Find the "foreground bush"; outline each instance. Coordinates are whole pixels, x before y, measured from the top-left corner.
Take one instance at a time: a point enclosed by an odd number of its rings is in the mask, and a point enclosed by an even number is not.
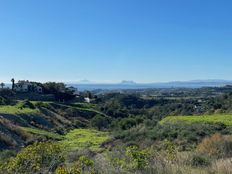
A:
[[[67,166],[60,166],[56,169],[55,174],[83,174],[81,173],[90,174],[94,174],[96,173],[94,167],[93,168],[94,162],[94,161],[90,159],[85,156],[80,156],[78,161],[76,161],[76,163],[70,168],[65,167]]]
[[[218,158],[227,157],[232,157],[232,136],[222,136],[222,135],[217,133],[209,137],[206,137],[197,147],[197,151],[202,154],[207,154],[205,155],[213,156]]]
[[[21,173],[25,174],[34,173],[48,173],[54,171],[59,164],[63,162],[64,158],[62,157],[61,150],[60,146],[53,143],[36,143],[34,144],[29,146],[23,149],[16,157],[11,159],[0,167],[1,171],[4,173],[10,173],[8,174],[17,173]]]
[[[194,167],[205,167],[210,165],[210,161],[209,160],[206,156],[201,155],[197,155],[197,154],[193,156],[191,160],[191,165]]]

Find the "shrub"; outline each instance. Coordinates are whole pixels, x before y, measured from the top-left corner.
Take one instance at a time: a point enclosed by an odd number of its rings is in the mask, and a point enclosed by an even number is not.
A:
[[[0,96],[0,105],[5,105],[6,103],[6,99],[5,98]]]
[[[55,172],[55,174],[69,174],[69,173],[66,167],[62,166],[61,166],[57,168]]]
[[[11,97],[15,95],[15,92],[9,89],[1,89],[0,92],[0,96],[5,97],[3,98],[10,97]]]
[[[232,157],[232,136],[223,136],[217,133],[209,137],[207,137],[197,146],[197,150],[199,153],[208,155],[213,156],[218,158],[225,157]]]
[[[19,153],[18,153],[16,157],[11,159],[5,166],[4,168],[6,172],[4,173],[48,173],[54,171],[57,166],[61,163],[62,163],[64,159],[61,154],[61,150],[60,146],[55,144],[56,143],[36,143],[34,144],[29,146],[25,148]]]
[[[71,172],[71,173],[76,174],[81,174],[88,171],[88,172],[92,173],[96,173],[94,171],[93,163],[94,164],[93,160],[90,159],[85,156],[81,156],[74,166],[72,167]]]
[[[216,156],[214,155],[218,156],[221,155],[222,151],[221,153],[222,147],[219,146],[222,146],[223,138],[220,134],[216,133],[218,134],[215,134],[209,137],[204,138],[202,142],[197,146],[197,150],[199,153],[211,155]]]
[[[109,123],[109,119],[104,116],[102,116],[98,114],[99,115],[97,115],[91,119],[91,126],[99,129],[106,128],[108,127]]]
[[[18,103],[18,108],[23,109],[24,108],[35,109],[35,108],[34,104],[29,101],[30,100],[24,100],[26,101],[22,101]]]
[[[132,165],[132,168],[137,169],[144,169],[148,166],[149,156],[147,152],[141,150],[136,146],[130,146],[126,148],[126,155],[129,159]]]
[[[74,123],[75,127],[78,128],[86,128],[88,125],[89,124],[85,122],[80,120],[75,120]]]
[[[135,124],[137,124],[135,119],[131,118],[124,118],[126,119],[122,119],[119,124],[120,124],[121,129],[126,130],[131,128],[135,126],[137,125]]]
[[[166,157],[167,160],[171,161],[175,161],[177,156],[177,151],[176,147],[174,143],[168,140],[163,140],[165,141],[162,141],[159,148],[160,148],[159,150],[163,151],[165,153]]]
[[[198,155],[194,155],[191,160],[191,165],[194,167],[205,167],[210,165],[210,163],[207,157],[206,156]]]
[[[177,143],[182,143],[178,145],[180,149],[181,148],[184,150],[191,150],[200,142],[201,142],[204,137],[209,136],[218,132],[222,134],[230,134],[231,132],[231,128],[227,127],[223,124],[219,123],[212,124],[206,123],[200,123],[186,124],[182,122],[179,122],[175,123],[167,123],[160,125],[158,125],[152,129],[149,133],[149,137],[150,137],[155,140],[162,140],[166,139],[170,141],[174,141]]]

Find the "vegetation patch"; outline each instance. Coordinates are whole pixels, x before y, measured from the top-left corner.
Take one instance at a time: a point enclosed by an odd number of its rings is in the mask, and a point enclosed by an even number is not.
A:
[[[59,134],[48,131],[47,131],[40,129],[36,128],[24,127],[20,127],[22,130],[33,134],[41,135],[45,136],[49,138],[60,140],[64,139],[63,138],[63,136]]]
[[[101,147],[102,143],[103,143],[110,139],[108,133],[95,130],[91,129],[75,129],[66,134],[63,140],[59,142],[69,151],[73,151],[76,150],[83,149],[87,148],[93,151],[97,151],[101,150]]]
[[[3,114],[10,114],[14,115],[21,114],[37,114],[39,111],[40,110],[28,108],[20,108],[16,105],[12,106],[13,105],[3,105],[5,106],[0,106],[0,113]]]
[[[168,123],[172,123],[183,122],[191,124],[194,123],[221,123],[228,126],[232,126],[232,115],[226,115],[222,114],[220,115],[211,115],[193,116],[171,116],[167,117],[160,121],[160,124]]]

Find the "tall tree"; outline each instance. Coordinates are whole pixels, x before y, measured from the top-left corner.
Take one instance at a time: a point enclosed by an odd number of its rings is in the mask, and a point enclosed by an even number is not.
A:
[[[13,78],[11,79],[12,85],[12,90],[14,90],[15,86],[15,79]]]
[[[5,84],[2,82],[0,85],[2,89],[4,88]]]

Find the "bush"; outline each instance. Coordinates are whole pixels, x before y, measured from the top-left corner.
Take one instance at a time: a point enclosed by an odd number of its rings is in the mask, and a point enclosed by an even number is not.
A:
[[[69,174],[69,173],[66,167],[62,166],[61,166],[57,168],[55,172],[55,174]]]
[[[143,150],[141,150],[136,146],[130,146],[126,148],[126,155],[129,159],[132,165],[132,168],[137,169],[144,169],[148,166],[149,158],[149,154]]]
[[[23,109],[24,108],[35,109],[35,108],[34,104],[29,101],[30,100],[24,100],[26,101],[22,101],[18,103],[18,108]]]
[[[5,98],[0,96],[0,105],[6,105],[6,103],[7,103]]]
[[[15,94],[16,93],[9,89],[1,89],[0,92],[0,96],[5,97],[3,98],[9,97],[13,97]]]
[[[193,167],[205,167],[210,165],[210,163],[207,157],[200,155],[195,155],[192,157],[191,164]]]
[[[208,155],[213,156],[218,158],[225,157],[232,157],[232,136],[223,136],[217,133],[209,137],[204,138],[202,142],[197,146],[197,150],[199,153]]]
[[[230,134],[231,132],[231,128],[227,127],[223,124],[219,123],[212,124],[206,123],[199,123],[187,124],[182,122],[178,122],[176,123],[167,123],[160,125],[158,125],[152,129],[149,133],[149,135],[152,139],[157,140],[162,140],[166,139],[170,141],[174,141],[179,144],[179,147],[184,150],[190,150],[196,146],[200,142],[201,142],[204,137],[209,136],[216,133],[217,132],[219,132],[223,134]]]
[[[121,128],[121,129],[126,130],[131,128],[135,126],[137,125],[135,124],[137,124],[135,119],[131,118],[124,118],[126,119],[122,119],[119,124]]]
[[[81,156],[74,166],[72,167],[71,172],[71,173],[76,174],[89,173],[95,173],[94,170],[94,166],[93,168],[94,162],[94,161],[90,159],[85,156]]]
[[[99,129],[107,128],[110,122],[108,118],[104,116],[102,116],[98,114],[99,115],[97,115],[91,119],[91,126]]]
[[[55,168],[61,163],[62,163],[64,159],[61,154],[61,148],[60,146],[55,144],[56,143],[36,143],[34,144],[29,146],[25,148],[19,153],[18,153],[16,157],[11,159],[10,160],[4,167],[1,167],[3,171],[2,172],[11,174],[12,173],[45,173],[54,172]]]
[[[209,137],[204,138],[201,143],[197,146],[197,150],[199,153],[206,154],[213,156],[217,156],[221,155],[222,152],[221,151],[222,147],[219,146],[222,146],[223,137],[219,134],[217,134],[219,133],[215,134]]]

